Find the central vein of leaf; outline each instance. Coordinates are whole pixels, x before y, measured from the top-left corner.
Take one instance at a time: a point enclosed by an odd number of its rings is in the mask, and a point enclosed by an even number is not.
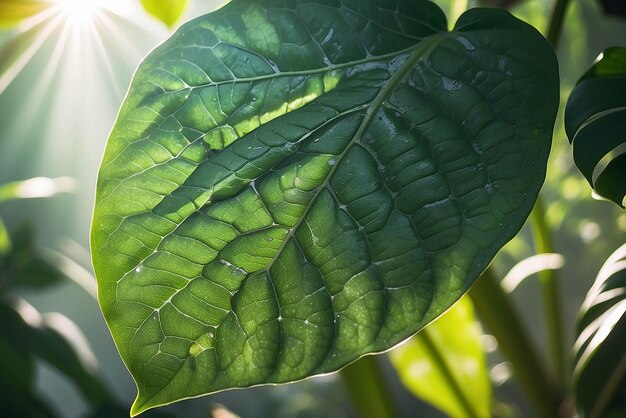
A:
[[[395,89],[409,74],[412,69],[416,66],[418,62],[427,57],[440,41],[440,40],[449,33],[443,33],[429,37],[414,47],[409,54],[406,60],[396,71],[382,87],[367,109],[365,116],[353,138],[343,151],[336,157],[337,163],[332,167],[323,183],[320,184],[306,209],[296,224],[290,229],[281,246],[272,260],[265,269],[269,270],[300,226],[313,206],[313,204],[319,195],[328,185],[343,158],[355,144],[359,142],[382,105],[389,97]]]

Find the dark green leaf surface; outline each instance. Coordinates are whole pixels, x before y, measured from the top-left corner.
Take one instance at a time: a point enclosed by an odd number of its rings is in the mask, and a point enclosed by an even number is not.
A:
[[[184,25],[140,65],[108,142],[99,175],[92,234],[92,248],[101,306],[120,352],[140,390],[132,412],[227,388],[291,381],[336,370],[367,353],[383,351],[409,337],[450,307],[468,288],[501,246],[517,233],[531,209],[543,179],[558,100],[557,66],[552,50],[537,31],[501,10],[475,9],[464,14],[450,34],[443,14],[433,3],[418,1],[296,0],[234,1],[220,10]]]
[[[586,418],[594,418],[623,416],[620,412],[626,409],[626,250],[625,244],[609,258],[600,271],[582,306],[577,325],[577,340],[574,347],[574,382],[578,405]]]
[[[626,130],[626,48],[613,47],[605,50],[599,61],[579,80],[568,101],[565,114],[565,128],[573,148],[574,161],[579,169],[598,194],[624,207],[626,195],[626,140],[623,135]]]

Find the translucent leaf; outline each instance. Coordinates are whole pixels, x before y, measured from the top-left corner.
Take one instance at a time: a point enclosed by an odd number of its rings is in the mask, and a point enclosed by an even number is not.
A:
[[[92,254],[99,285],[99,301],[118,348],[140,391],[131,412],[135,415],[151,407],[228,388],[292,381],[337,370],[367,353],[384,351],[417,332],[460,298],[503,245],[516,234],[531,210],[543,180],[558,100],[558,77],[554,52],[536,30],[501,10],[472,10],[464,14],[450,33],[443,12],[431,2],[408,0],[383,1],[329,0],[235,0],[216,12],[186,23],[140,65],[110,136],[100,168],[92,232]]]
[[[475,319],[473,306],[467,297],[460,300],[455,306],[433,323],[406,342],[389,353],[390,358],[403,383],[412,393],[439,408],[449,417],[458,418],[491,418],[491,387],[485,358],[480,341],[482,334],[479,323]]]
[[[187,4],[187,0],[141,0],[142,5],[146,11],[164,23],[169,27],[173,27],[183,14]]]
[[[0,27],[13,26],[25,19],[35,15],[50,7],[54,4],[52,0],[4,0],[0,2]]]

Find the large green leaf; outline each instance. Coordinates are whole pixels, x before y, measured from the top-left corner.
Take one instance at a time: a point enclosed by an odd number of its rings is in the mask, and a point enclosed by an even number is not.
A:
[[[573,154],[576,165],[598,194],[624,207],[626,203],[626,142],[624,135],[626,128],[626,47],[606,49],[596,64],[579,80],[568,101],[565,113],[565,128],[568,136],[573,145]]]
[[[391,361],[405,386],[417,396],[433,404],[453,418],[487,418],[491,416],[491,388],[485,356],[480,341],[482,333],[479,323],[475,319],[473,306],[469,298],[464,297],[454,307],[436,321],[389,354]]]
[[[138,384],[138,396],[131,412],[135,415],[151,407],[227,388],[291,381],[336,370],[367,353],[384,351],[418,331],[460,298],[502,245],[516,234],[529,213],[543,180],[558,100],[557,66],[553,51],[536,30],[502,10],[471,10],[463,15],[449,34],[443,13],[431,2],[410,0],[381,1],[341,0],[235,0],[215,13],[190,21],[151,54],[139,67],[108,142],[99,175],[92,231],[92,248],[101,306],[122,357]]]
[[[577,338],[574,348],[574,380],[577,402],[586,418],[621,417],[626,408],[626,245],[624,245],[609,258],[600,271],[582,306],[577,322]]]

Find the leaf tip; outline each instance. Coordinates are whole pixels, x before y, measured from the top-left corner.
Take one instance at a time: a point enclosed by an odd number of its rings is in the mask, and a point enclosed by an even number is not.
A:
[[[156,406],[157,405],[151,405],[149,401],[142,397],[139,392],[131,407],[130,412],[130,418],[135,417]]]
[[[135,400],[132,405],[130,411],[130,418],[135,417],[139,415],[146,410],[145,409],[137,403],[137,400]]]

